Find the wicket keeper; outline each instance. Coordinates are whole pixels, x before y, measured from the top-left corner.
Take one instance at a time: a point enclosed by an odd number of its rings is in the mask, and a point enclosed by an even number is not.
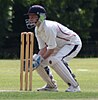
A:
[[[73,31],[68,28],[65,26],[55,21],[46,20],[46,11],[43,6],[38,5],[34,5],[30,7],[27,14],[29,18],[30,19],[26,19],[26,24],[28,28],[32,28],[35,27],[35,35],[37,39],[39,48],[40,49],[38,53],[33,55],[33,69],[37,69],[36,70],[41,77],[46,83],[46,84],[44,87],[36,89],[38,90],[36,91],[58,91],[57,83],[56,82],[53,77],[52,73],[50,69],[50,67],[55,71],[68,86],[68,89],[64,90],[67,92],[80,92],[81,90],[77,81],[76,80],[75,76],[72,71],[68,64],[68,63],[72,58],[76,57],[80,50],[81,50],[82,44],[80,37]]]

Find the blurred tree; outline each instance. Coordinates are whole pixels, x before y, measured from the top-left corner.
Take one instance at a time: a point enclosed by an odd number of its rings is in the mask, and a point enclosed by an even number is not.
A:
[[[12,19],[11,21],[12,17],[12,1],[10,0],[0,0],[0,48],[4,45],[4,41],[7,37],[8,39],[8,34],[11,30],[12,32],[12,26],[11,28]]]
[[[91,36],[90,40],[94,41],[98,41],[98,0],[97,1],[97,7],[94,11],[95,16],[94,14],[94,20],[92,26],[91,25],[90,36]]]
[[[97,14],[98,9],[96,8],[97,6],[97,2],[98,0],[0,0],[0,49],[5,47],[7,43],[7,48],[13,48],[15,45],[16,47],[18,50],[20,45],[16,46],[18,44],[20,44],[19,38],[20,40],[20,35],[21,31],[31,31],[33,30],[28,30],[25,25],[25,19],[24,14],[27,13],[28,8],[32,5],[36,4],[40,4],[40,5],[44,6],[47,12],[47,19],[54,20],[59,22],[63,24],[77,32],[81,37],[83,40],[87,40],[91,37],[90,36],[94,37],[94,35],[90,34],[89,34],[91,30],[89,29],[92,28],[92,30],[96,28],[97,30],[97,22],[98,16],[97,18],[98,12]],[[93,22],[93,27],[91,27],[92,25]],[[96,14],[94,17],[94,13]],[[6,49],[5,49],[6,51],[8,50]]]

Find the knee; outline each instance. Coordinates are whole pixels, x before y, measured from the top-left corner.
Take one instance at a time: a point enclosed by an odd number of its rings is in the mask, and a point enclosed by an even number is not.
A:
[[[48,63],[50,66],[51,66],[55,65],[58,61],[59,59],[54,56],[50,57],[49,56]]]

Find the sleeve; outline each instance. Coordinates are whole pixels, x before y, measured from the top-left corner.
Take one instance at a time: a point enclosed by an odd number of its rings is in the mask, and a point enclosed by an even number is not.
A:
[[[53,49],[57,46],[56,39],[56,33],[55,29],[51,28],[52,29],[48,29],[46,33],[48,34],[47,47],[48,45],[47,49]]]
[[[35,34],[38,44],[39,49],[41,49],[45,47],[46,45],[44,41],[38,36],[36,31],[35,29]]]
[[[37,35],[37,38],[39,49],[41,49],[45,47],[46,45],[44,41],[39,37]]]

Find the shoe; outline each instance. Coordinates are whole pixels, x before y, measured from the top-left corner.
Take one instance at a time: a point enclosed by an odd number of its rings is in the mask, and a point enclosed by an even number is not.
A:
[[[49,91],[58,92],[58,89],[56,84],[55,87],[50,87],[48,84],[44,86],[44,87],[36,89],[38,90],[36,91]]]
[[[75,87],[71,86],[64,92],[80,92],[81,90],[79,86]]]

